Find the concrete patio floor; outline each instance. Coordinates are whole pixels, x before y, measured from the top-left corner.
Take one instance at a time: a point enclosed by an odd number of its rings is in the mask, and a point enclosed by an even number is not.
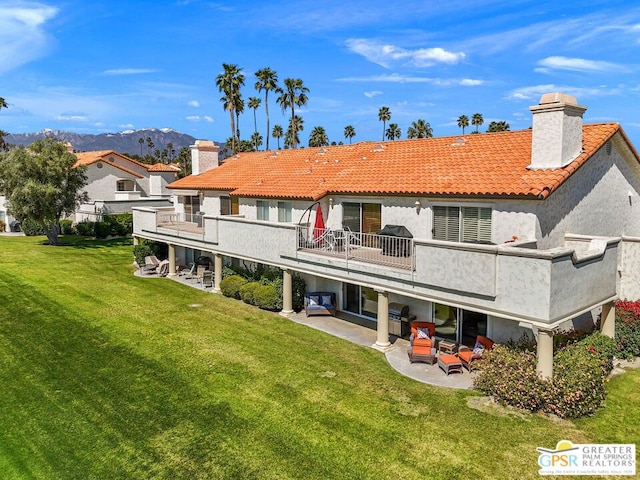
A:
[[[447,376],[436,364],[432,365],[421,363],[410,363],[407,353],[409,344],[408,340],[391,335],[390,340],[393,344],[383,352],[390,366],[403,375],[423,383],[450,388],[463,389],[472,389],[474,375],[463,368],[463,373],[453,373]],[[282,316],[295,322],[324,332],[368,348],[373,348],[377,335],[374,329],[354,323],[359,318],[346,314],[340,313],[338,318],[326,315],[308,317],[302,312],[297,314]],[[166,278],[194,288],[212,292],[212,287],[204,287],[186,275],[178,275]],[[156,274],[143,274],[137,269],[134,275],[146,278],[157,278]]]

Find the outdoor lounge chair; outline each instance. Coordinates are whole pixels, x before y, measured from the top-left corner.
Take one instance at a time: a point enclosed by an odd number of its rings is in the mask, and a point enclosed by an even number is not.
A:
[[[146,256],[145,259],[145,265],[155,265],[155,267],[158,267],[160,264],[160,260],[154,255],[150,255],[152,256]]]
[[[415,321],[411,323],[411,328],[410,343],[412,347],[418,346],[432,348],[436,348],[435,331],[436,326],[435,323],[422,321]]]
[[[306,316],[313,315],[330,315],[335,316],[336,312],[336,294],[333,292],[306,292],[304,300],[304,305]]]
[[[471,373],[473,363],[482,359],[482,355],[485,350],[491,350],[495,344],[492,340],[484,336],[478,335],[473,349],[463,345],[460,346],[458,350],[458,356],[463,366]]]
[[[213,287],[213,272],[207,270],[203,272],[202,283],[202,285],[203,289],[207,287]]]
[[[196,274],[191,278],[196,280],[196,284],[202,282],[206,268],[204,265],[197,265]]]
[[[156,269],[156,271],[157,275],[163,277],[168,275],[169,271],[169,261],[167,260],[162,260]]]

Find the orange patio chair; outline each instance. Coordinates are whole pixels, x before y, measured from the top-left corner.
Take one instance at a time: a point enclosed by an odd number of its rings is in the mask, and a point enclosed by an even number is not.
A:
[[[411,323],[411,328],[410,343],[412,347],[416,346],[432,348],[436,348],[435,331],[435,323],[423,321],[415,321]]]
[[[471,373],[473,363],[482,359],[482,355],[485,350],[491,350],[495,343],[490,339],[484,336],[478,335],[473,349],[463,345],[458,348],[458,357],[465,368]]]

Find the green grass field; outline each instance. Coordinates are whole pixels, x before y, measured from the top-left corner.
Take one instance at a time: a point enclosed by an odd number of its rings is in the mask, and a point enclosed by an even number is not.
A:
[[[609,383],[608,405],[595,416],[575,422],[554,421],[538,415],[485,412],[467,406],[478,394],[424,385],[401,376],[387,365],[383,355],[232,300],[178,284],[168,279],[138,278],[133,275],[131,241],[85,241],[62,237],[70,246],[43,246],[43,238],[0,237],[0,479],[25,479],[413,479],[539,478],[536,446],[554,447],[557,441],[631,443],[640,441],[640,371],[629,372]]]

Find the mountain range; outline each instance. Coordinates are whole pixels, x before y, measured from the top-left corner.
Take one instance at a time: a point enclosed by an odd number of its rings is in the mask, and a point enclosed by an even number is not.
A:
[[[125,154],[134,154],[143,155],[152,154],[157,150],[163,151],[170,142],[177,155],[183,147],[187,147],[194,144],[196,138],[168,128],[159,129],[153,128],[128,130],[117,133],[89,134],[81,134],[59,130],[45,129],[35,133],[15,134],[9,134],[4,137],[6,143],[16,145],[28,145],[39,139],[52,138],[71,143],[75,151],[79,152],[83,151],[112,150]],[[147,138],[150,138],[154,148],[149,152]],[[140,138],[145,139],[143,144],[138,143]]]

